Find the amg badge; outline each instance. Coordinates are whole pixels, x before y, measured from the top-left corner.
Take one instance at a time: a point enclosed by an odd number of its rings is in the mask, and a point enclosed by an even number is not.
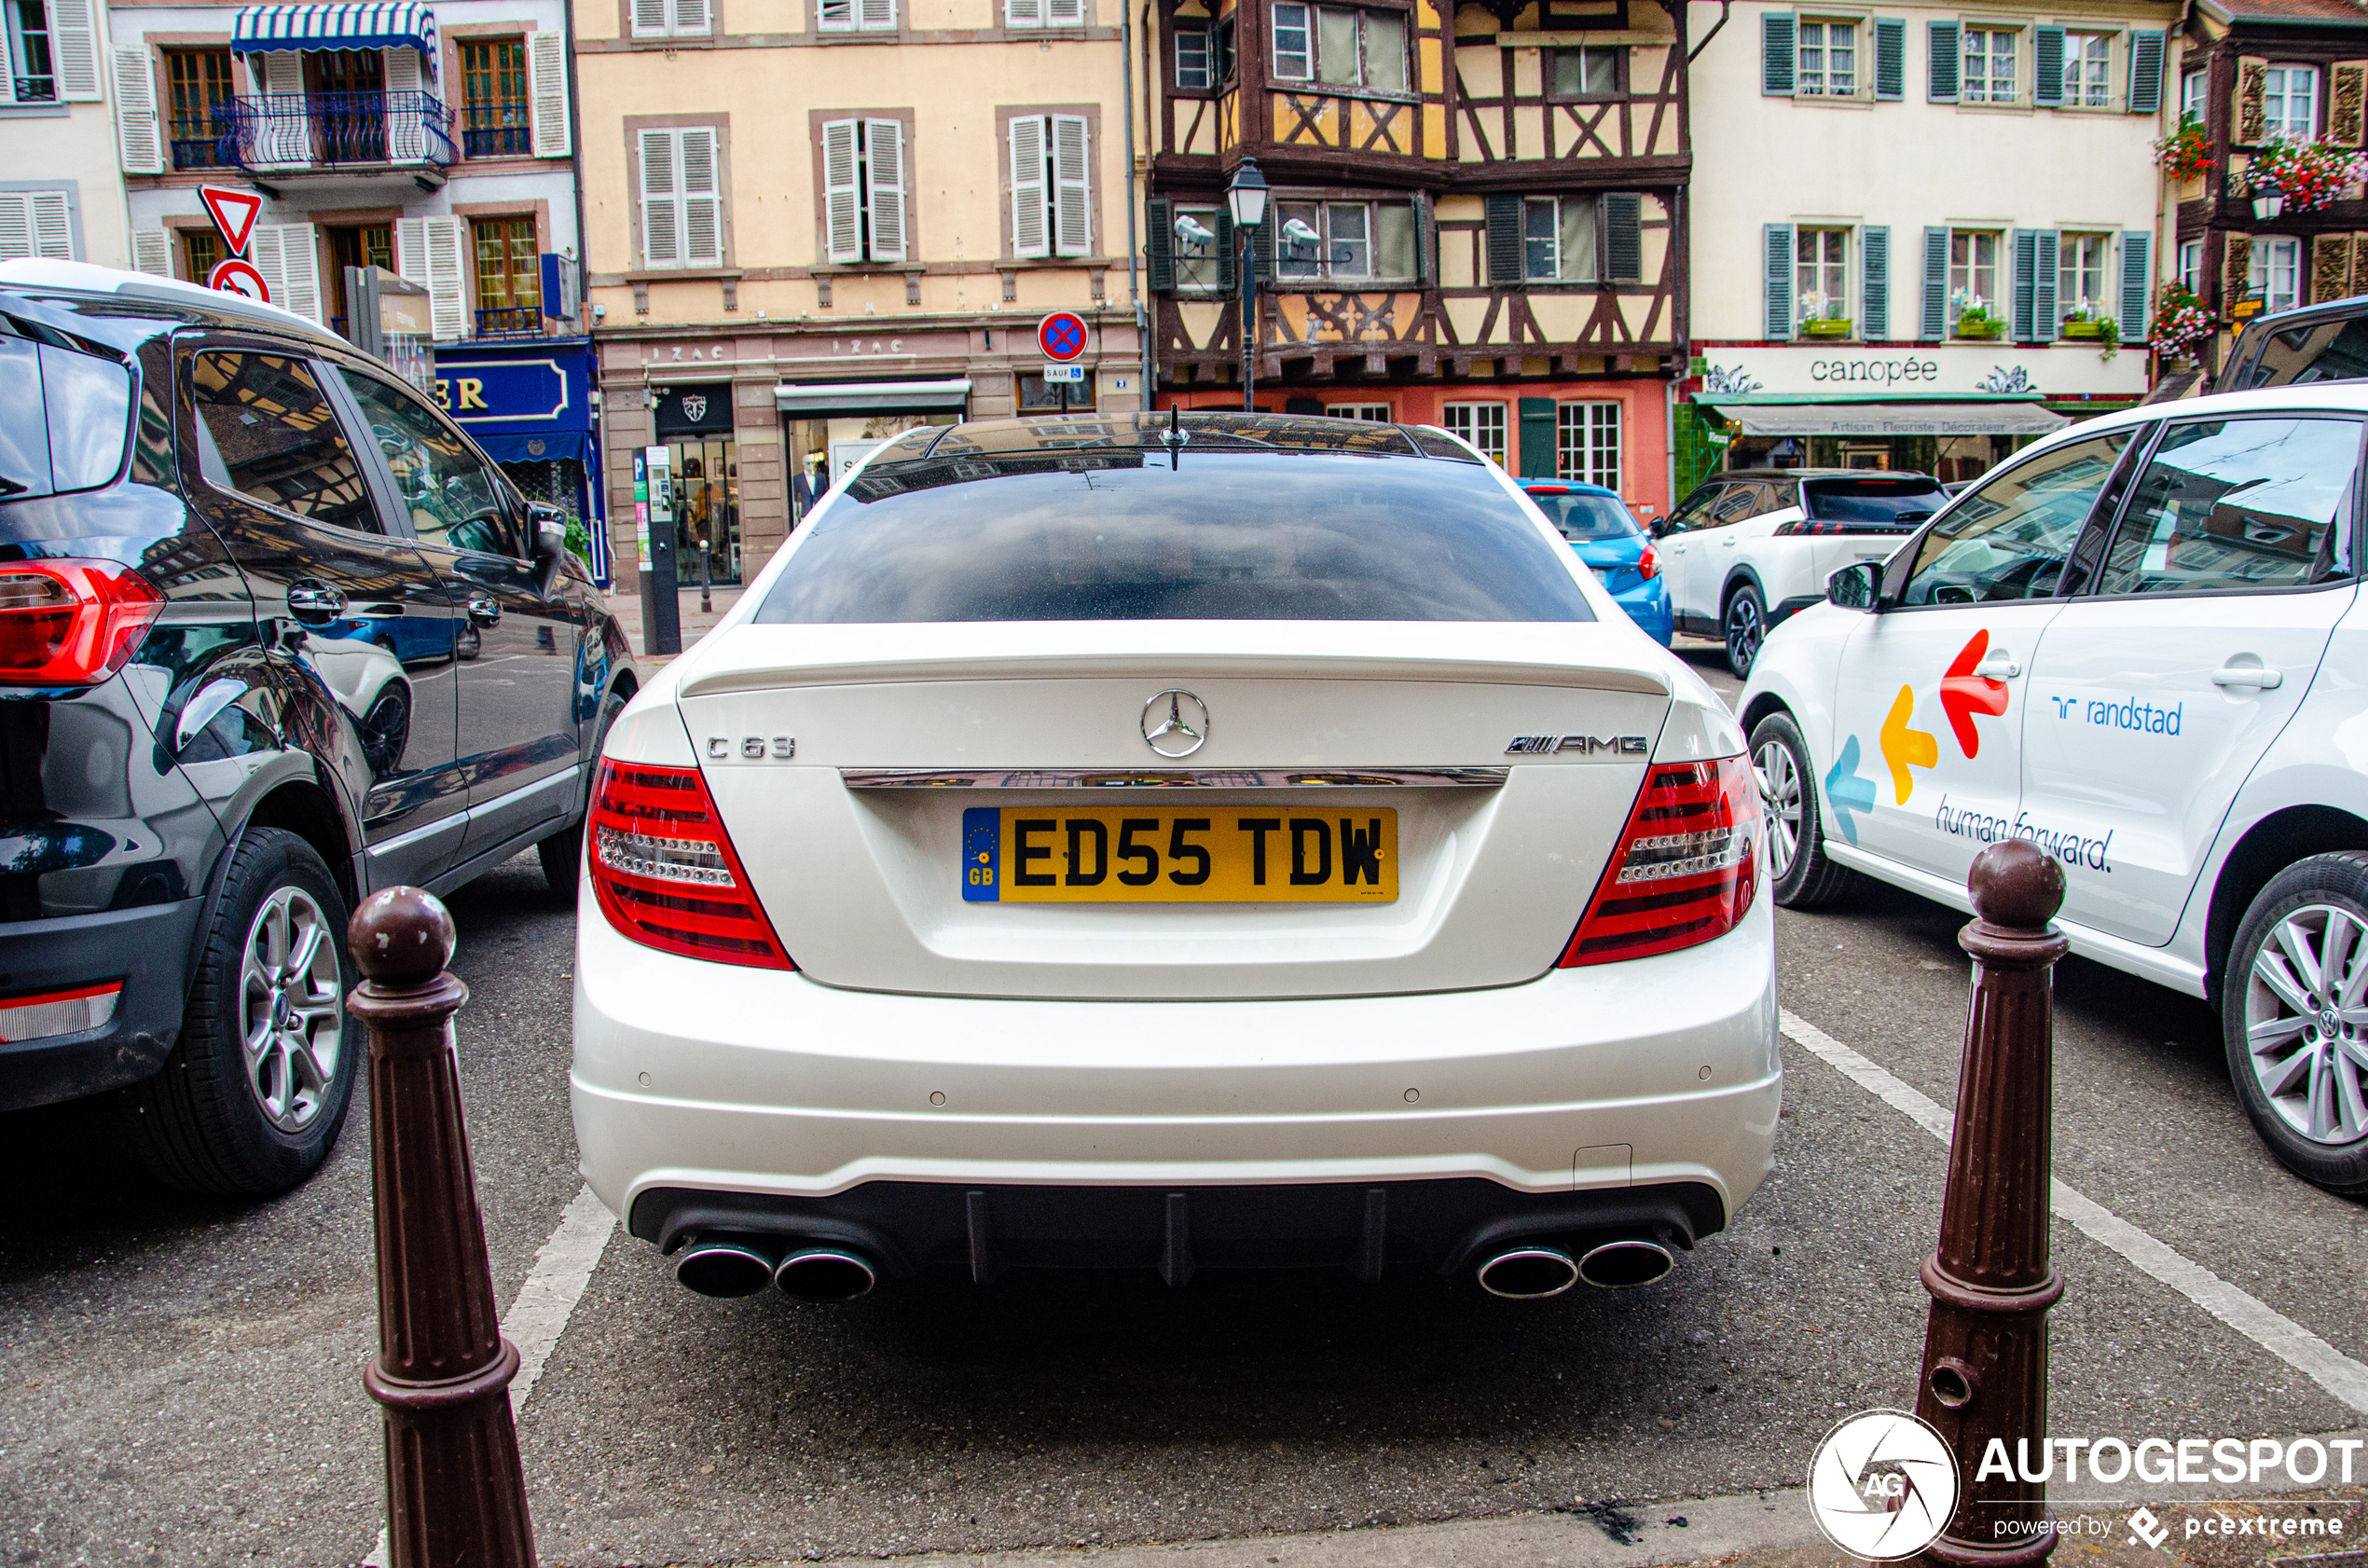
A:
[[[1563,736],[1517,736],[1506,749],[1506,754],[1531,754],[1576,752],[1585,755],[1606,753],[1618,756],[1639,756],[1646,754],[1648,747],[1647,737],[1641,736],[1619,736],[1605,737],[1582,735]]]

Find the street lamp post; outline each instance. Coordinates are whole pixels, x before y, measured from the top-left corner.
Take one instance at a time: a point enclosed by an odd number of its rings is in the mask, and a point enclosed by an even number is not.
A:
[[[1227,192],[1230,213],[1240,241],[1240,328],[1245,412],[1254,412],[1255,357],[1257,349],[1255,232],[1264,220],[1269,194],[1268,183],[1253,159],[1246,158],[1237,170]]]

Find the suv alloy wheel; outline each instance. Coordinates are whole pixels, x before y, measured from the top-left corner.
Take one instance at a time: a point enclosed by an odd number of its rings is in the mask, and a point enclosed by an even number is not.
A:
[[[1721,620],[1730,670],[1740,679],[1748,679],[1766,634],[1765,609],[1758,588],[1747,584],[1738,587],[1729,598]]]

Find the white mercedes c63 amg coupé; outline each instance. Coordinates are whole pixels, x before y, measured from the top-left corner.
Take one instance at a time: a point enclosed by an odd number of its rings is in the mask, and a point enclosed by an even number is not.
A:
[[[1249,414],[1079,417],[919,427],[878,449],[819,506],[716,630],[651,682],[614,723],[594,787],[576,973],[573,1110],[586,1178],[693,1291],[847,1300],[886,1279],[1036,1267],[1155,1268],[1177,1286],[1205,1266],[1466,1271],[1502,1296],[1647,1283],[1728,1218],[1769,1172],[1783,1084],[1760,808],[1741,731],[1709,688],[1633,626],[1507,475],[1436,429]]]

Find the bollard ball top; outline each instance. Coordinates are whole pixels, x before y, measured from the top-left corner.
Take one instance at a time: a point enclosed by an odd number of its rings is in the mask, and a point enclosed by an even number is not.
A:
[[[367,980],[386,986],[415,987],[427,983],[448,965],[457,945],[456,930],[447,908],[434,895],[415,887],[400,886],[381,890],[365,899],[349,923],[348,942],[357,965]]]
[[[2060,863],[2028,841],[2017,837],[1991,845],[1976,859],[1968,878],[1969,894],[1977,917],[1995,928],[2043,931],[2062,904],[2067,886]]]

